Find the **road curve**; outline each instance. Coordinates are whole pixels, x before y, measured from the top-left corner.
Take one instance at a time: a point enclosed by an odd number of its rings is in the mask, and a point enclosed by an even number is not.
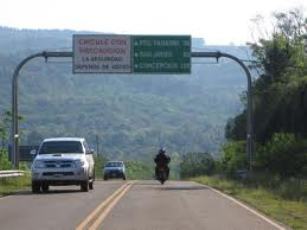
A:
[[[274,226],[241,206],[233,201],[226,198],[206,187],[193,182],[171,181],[162,186],[155,181],[143,181],[135,184],[130,190],[114,208],[101,225],[99,229],[114,230],[182,230],[208,229],[213,230],[232,230],[250,230],[252,229],[257,230],[282,229],[282,228]]]

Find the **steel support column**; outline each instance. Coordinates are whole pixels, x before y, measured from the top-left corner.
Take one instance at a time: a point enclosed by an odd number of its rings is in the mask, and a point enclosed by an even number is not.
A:
[[[18,79],[19,73],[22,67],[29,61],[33,59],[38,57],[42,57],[46,59],[50,57],[56,57],[54,58],[63,57],[72,57],[73,53],[71,52],[40,52],[42,53],[37,53],[29,56],[21,61],[16,68],[13,75],[12,86],[12,124],[11,139],[12,147],[11,145],[12,155],[12,162],[14,166],[14,168],[18,168],[19,166],[19,138],[18,117]]]
[[[238,58],[232,55],[226,53],[220,52],[192,52],[191,56],[195,58],[216,58],[217,60],[222,57],[225,57],[233,60],[239,64],[243,69],[247,78],[247,120],[246,141],[246,150],[247,156],[249,163],[249,171],[252,171],[253,151],[253,145],[254,147],[253,140],[254,137],[253,132],[253,110],[252,105],[253,107],[252,94],[252,82],[251,75],[249,70],[243,62]]]

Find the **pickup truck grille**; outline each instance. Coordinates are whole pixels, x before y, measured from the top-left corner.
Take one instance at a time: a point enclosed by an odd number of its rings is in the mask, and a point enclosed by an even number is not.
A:
[[[74,165],[73,161],[67,160],[53,160],[51,161],[44,161],[45,167],[48,168],[70,168],[74,167]]]
[[[57,175],[70,176],[74,175],[74,173],[72,172],[45,172],[44,171],[43,176],[53,176]]]

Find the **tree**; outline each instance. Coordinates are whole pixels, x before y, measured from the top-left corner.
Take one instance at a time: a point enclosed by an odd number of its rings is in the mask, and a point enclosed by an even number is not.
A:
[[[94,156],[95,164],[95,174],[97,178],[102,178],[103,176],[103,170],[104,166],[108,159],[103,155],[102,154],[98,154]]]
[[[8,133],[10,133],[9,130],[12,118],[12,115],[10,111],[5,111],[2,116],[0,122],[0,131],[1,145],[3,149],[6,145],[8,141]]]
[[[11,169],[12,167],[12,166],[8,158],[8,155],[7,150],[2,148],[1,150],[0,148],[0,170],[4,170]]]
[[[307,113],[307,102],[306,98],[307,92],[307,61],[304,55],[304,45],[303,36],[306,32],[306,28],[304,23],[306,20],[299,10],[291,10],[285,13],[278,13],[274,14],[275,22],[274,30],[269,38],[262,38],[257,42],[250,44],[255,60],[255,64],[251,65],[251,68],[257,68],[261,74],[253,84],[252,90],[254,101],[254,118],[255,136],[256,140],[262,144],[270,140],[273,134],[279,132],[289,132],[307,137],[307,130],[301,127],[307,127],[306,122],[304,118]],[[229,121],[226,127],[226,138],[234,140],[241,140],[245,139],[244,124],[245,126],[246,109],[243,112],[233,119]]]
[[[277,133],[273,135],[271,140],[259,149],[256,156],[256,166],[259,170],[263,170],[271,172],[271,173],[280,175],[283,178],[292,176],[296,176],[303,175],[304,168],[307,164],[307,151],[306,153],[307,146],[307,142],[299,138],[296,138],[293,134],[287,133]]]
[[[246,155],[245,150],[245,141],[234,141],[228,143],[224,145],[222,158],[220,164],[222,171],[226,172],[226,174],[230,175],[234,175],[234,173],[238,170],[243,169],[247,169],[248,164]]]
[[[181,178],[193,177],[203,175],[208,175],[213,173],[214,167],[214,161],[212,157],[209,153],[192,152],[186,154],[182,156],[182,161],[180,164],[180,174]]]
[[[304,19],[303,13],[298,8],[284,13],[282,12],[273,14],[275,19],[273,31],[269,38],[260,38],[258,42],[253,43],[249,43],[256,61],[251,67],[256,68],[260,68],[260,73],[262,73],[257,81],[263,81],[264,84],[258,84],[258,86],[264,86],[282,79],[283,76],[286,76],[289,71],[303,69],[306,65],[306,61],[304,61],[304,34],[306,33],[306,29],[305,23],[307,19]]]

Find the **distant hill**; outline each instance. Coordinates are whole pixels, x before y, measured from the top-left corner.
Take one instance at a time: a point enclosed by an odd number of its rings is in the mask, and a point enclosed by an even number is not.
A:
[[[51,59],[46,63],[42,58],[30,62],[22,69],[20,79],[20,113],[26,118],[21,124],[22,136],[21,143],[26,144],[37,144],[43,137],[58,136],[86,136],[94,148],[98,136],[99,149],[113,158],[138,159],[151,159],[161,144],[166,146],[169,152],[176,154],[180,154],[190,151],[206,151],[217,153],[224,140],[224,128],[227,120],[240,112],[242,108],[239,97],[246,88],[246,78],[238,65],[230,60],[221,59],[219,63],[212,59],[193,59],[192,75],[186,75],[98,75],[72,75],[71,59]],[[77,32],[68,30],[22,30],[0,27],[0,111],[11,109],[11,80],[14,69],[19,62],[28,55],[45,50],[54,51],[71,51],[72,35]],[[247,60],[250,54],[247,47],[227,46],[204,46],[202,39],[193,39],[193,51],[222,51],[230,53]]]

